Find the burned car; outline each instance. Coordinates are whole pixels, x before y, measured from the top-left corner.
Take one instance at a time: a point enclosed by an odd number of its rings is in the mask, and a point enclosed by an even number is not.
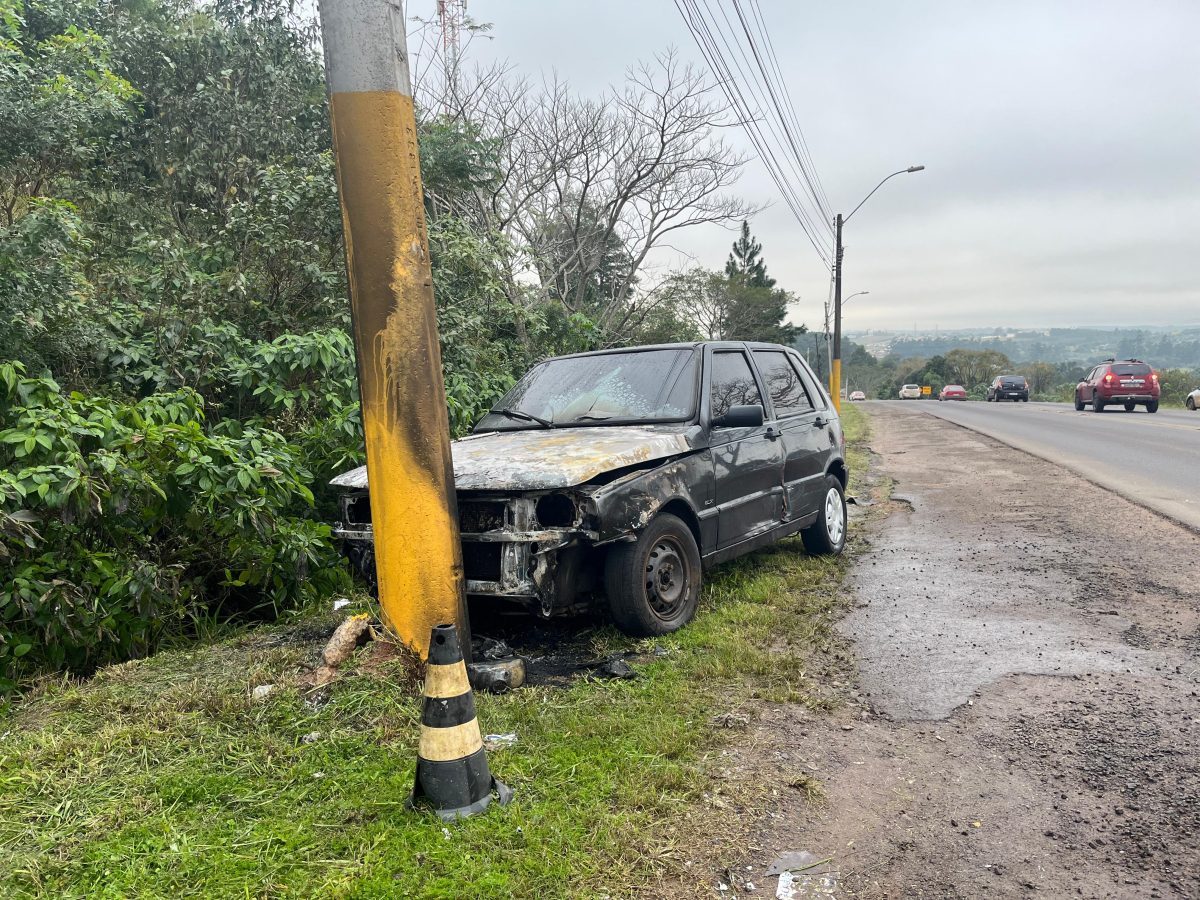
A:
[[[827,395],[799,353],[779,345],[735,342],[700,342],[601,351],[547,359],[531,369],[452,451],[467,595],[521,602],[542,616],[581,610],[603,598],[617,626],[634,635],[656,635],[679,628],[695,615],[704,569],[799,532],[809,553],[839,553],[845,544],[847,472],[841,423]],[[344,489],[338,535],[368,578],[373,575],[372,533],[366,467],[337,476],[333,484]]]

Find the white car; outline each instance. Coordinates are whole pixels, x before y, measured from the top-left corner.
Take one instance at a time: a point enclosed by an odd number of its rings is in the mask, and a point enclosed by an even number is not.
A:
[[[1194,411],[1200,408],[1200,387],[1189,394],[1185,400],[1185,406],[1190,410]]]
[[[851,392],[848,399],[851,401],[866,401],[866,394],[862,391],[857,390],[852,392]]]
[[[899,391],[899,397],[901,400],[910,399],[921,399],[921,387],[916,384],[904,384]]]

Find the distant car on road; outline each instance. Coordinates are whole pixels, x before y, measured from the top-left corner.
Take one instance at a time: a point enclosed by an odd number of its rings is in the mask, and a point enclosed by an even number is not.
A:
[[[963,401],[967,401],[967,393],[964,387],[960,385],[947,385],[939,392],[938,401],[958,400]]]
[[[850,393],[849,398],[850,401],[866,401],[866,396],[864,392],[859,390],[857,390]]]
[[[986,400],[989,402],[1007,400],[1028,402],[1029,396],[1029,390],[1028,383],[1024,376],[1014,375],[1001,375],[996,377],[987,389]]]
[[[908,399],[920,399],[921,395],[921,389],[920,385],[914,384],[904,384],[899,391],[899,399],[903,400]]]
[[[1185,401],[1185,406],[1190,410],[1194,411],[1200,408],[1200,387],[1189,394]]]
[[[1089,403],[1094,412],[1101,412],[1108,405],[1122,405],[1127,412],[1131,412],[1140,404],[1150,413],[1158,412],[1160,392],[1159,378],[1150,365],[1138,359],[1118,360],[1110,359],[1092,369],[1076,387],[1074,401],[1076,411],[1082,411]]]

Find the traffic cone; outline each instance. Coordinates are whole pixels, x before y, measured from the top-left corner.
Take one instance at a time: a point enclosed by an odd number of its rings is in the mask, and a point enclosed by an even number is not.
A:
[[[488,808],[494,790],[501,806],[511,801],[513,791],[490,775],[456,625],[444,624],[432,628],[424,691],[424,702],[415,783],[409,805],[426,800],[442,820],[449,821],[470,816]]]

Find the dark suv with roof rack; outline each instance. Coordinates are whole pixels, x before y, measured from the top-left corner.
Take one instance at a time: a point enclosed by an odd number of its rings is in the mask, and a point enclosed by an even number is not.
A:
[[[1147,412],[1154,413],[1158,411],[1160,394],[1159,378],[1150,365],[1138,359],[1117,360],[1111,358],[1092,369],[1076,387],[1074,401],[1076,410],[1081,411],[1089,404],[1094,412],[1102,412],[1107,405],[1122,405],[1127,412],[1132,412],[1139,405],[1145,406]]]
[[[1028,383],[1024,376],[1016,375],[1000,375],[987,387],[986,398],[988,402],[999,402],[1005,400],[1028,402],[1029,398],[1029,388]]]

